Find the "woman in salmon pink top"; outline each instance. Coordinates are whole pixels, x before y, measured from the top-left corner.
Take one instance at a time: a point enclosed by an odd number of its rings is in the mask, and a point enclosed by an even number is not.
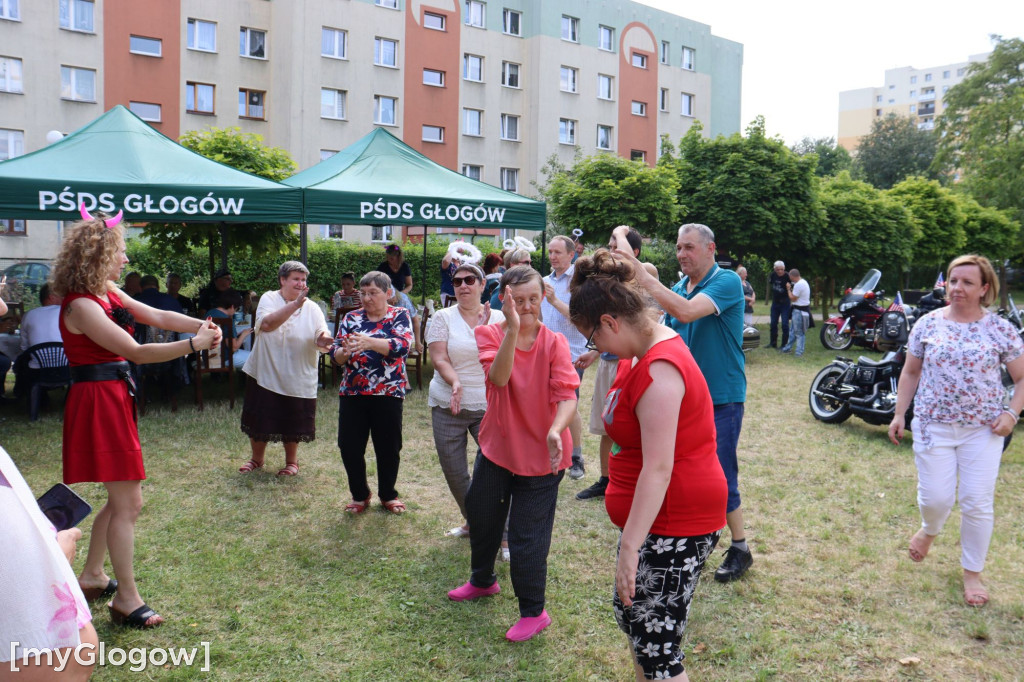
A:
[[[706,560],[714,548],[726,521],[727,484],[717,456],[712,402],[703,375],[681,338],[672,329],[655,323],[647,296],[634,286],[632,267],[602,248],[591,257],[579,257],[571,286],[570,320],[588,340],[586,347],[622,357],[615,381],[604,400],[603,421],[613,443],[605,505],[612,522],[622,530],[616,566],[613,610],[620,628],[627,634],[635,661],[636,678],[687,680],[680,646],[693,593]]]
[[[478,325],[474,330],[485,377],[487,408],[479,429],[479,449],[465,503],[471,533],[471,576],[468,582],[447,594],[454,601],[469,600],[501,592],[493,569],[507,518],[510,555],[510,576],[519,604],[520,618],[505,634],[509,641],[527,641],[552,623],[545,609],[547,563],[559,484],[571,462],[572,441],[567,427],[576,411],[575,390],[579,384],[565,337],[542,325],[539,316],[544,293],[541,275],[527,265],[508,269],[500,281],[505,321],[494,325]]]

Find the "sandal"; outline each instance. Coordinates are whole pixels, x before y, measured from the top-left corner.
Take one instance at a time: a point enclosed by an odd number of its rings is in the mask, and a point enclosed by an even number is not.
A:
[[[343,511],[353,514],[361,514],[367,509],[370,503],[371,496],[369,496],[363,501],[353,501],[347,504]]]
[[[239,472],[244,473],[249,473],[264,466],[263,462],[257,463],[255,460],[251,459],[244,464],[239,468]]]
[[[987,590],[983,587],[979,588],[964,588],[964,598],[966,605],[974,607],[982,607],[986,605],[989,600],[989,596]]]
[[[401,514],[407,511],[406,506],[397,498],[381,502],[385,510],[393,514]]]
[[[87,601],[91,602],[106,598],[107,599],[113,597],[117,590],[118,582],[116,579],[110,579],[105,587],[80,588]]]
[[[164,622],[163,618],[152,609],[148,605],[144,604],[130,614],[125,614],[115,609],[111,603],[107,603],[107,607],[110,613],[112,621],[115,625],[135,628],[138,629],[149,629],[157,627]],[[158,619],[155,623],[150,624],[149,621],[155,617]]]
[[[290,463],[276,473],[278,477],[291,476],[296,476],[299,471],[298,465],[294,463]]]

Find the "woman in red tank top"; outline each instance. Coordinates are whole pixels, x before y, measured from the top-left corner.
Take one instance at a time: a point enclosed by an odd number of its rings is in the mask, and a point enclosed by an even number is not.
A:
[[[79,582],[87,598],[113,597],[108,606],[113,622],[140,628],[156,627],[164,620],[146,605],[136,589],[133,570],[134,526],[142,506],[141,481],[145,477],[135,417],[134,390],[128,360],[136,364],[168,361],[220,343],[220,329],[216,324],[149,307],[124,294],[114,282],[128,262],[120,217],[91,217],[82,205],[81,210],[83,220],[70,227],[58,253],[51,278],[53,292],[63,297],[59,325],[73,380],[65,405],[63,449],[64,481],[68,484],[89,481],[105,483],[108,499],[94,518],[88,555]],[[137,345],[132,335],[135,321],[169,330],[194,333],[195,337],[171,343]],[[103,569],[108,549],[116,580],[110,580]]]
[[[656,324],[648,297],[632,284],[633,267],[602,248],[591,257],[578,258],[571,287],[570,320],[588,340],[587,348],[612,353],[621,359],[615,381],[604,400],[603,419],[608,436],[614,440],[605,499],[611,521],[622,530],[616,568],[613,610],[620,628],[628,635],[638,678],[686,680],[681,643],[691,599],[704,564],[726,523],[727,484],[716,453],[713,406],[704,377],[680,337],[672,329]]]

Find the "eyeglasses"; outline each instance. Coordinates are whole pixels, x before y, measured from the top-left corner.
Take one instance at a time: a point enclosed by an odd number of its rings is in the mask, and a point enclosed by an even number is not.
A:
[[[591,351],[598,350],[594,342],[594,337],[600,328],[600,324],[594,327],[594,328],[589,336],[586,341],[585,348]]]
[[[455,287],[459,287],[464,283],[470,286],[475,285],[478,279],[476,275],[466,275],[468,276],[460,277],[457,276],[452,278],[452,282]]]

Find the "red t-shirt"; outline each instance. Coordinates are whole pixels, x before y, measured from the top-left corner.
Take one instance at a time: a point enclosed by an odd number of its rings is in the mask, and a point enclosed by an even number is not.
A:
[[[685,386],[685,394],[678,412],[674,465],[663,504],[650,530],[651,534],[679,537],[701,535],[721,529],[726,523],[727,488],[725,477],[716,453],[716,435],[712,402],[704,377],[681,338],[676,336],[656,344],[631,368],[631,360],[620,361],[615,381],[605,399],[602,417],[608,434],[621,449],[610,457],[610,478],[605,497],[605,505],[611,520],[617,527],[623,528],[629,516],[639,474],[643,466],[642,435],[635,407],[652,382],[649,370],[650,364],[657,360],[669,362],[681,373]]]

